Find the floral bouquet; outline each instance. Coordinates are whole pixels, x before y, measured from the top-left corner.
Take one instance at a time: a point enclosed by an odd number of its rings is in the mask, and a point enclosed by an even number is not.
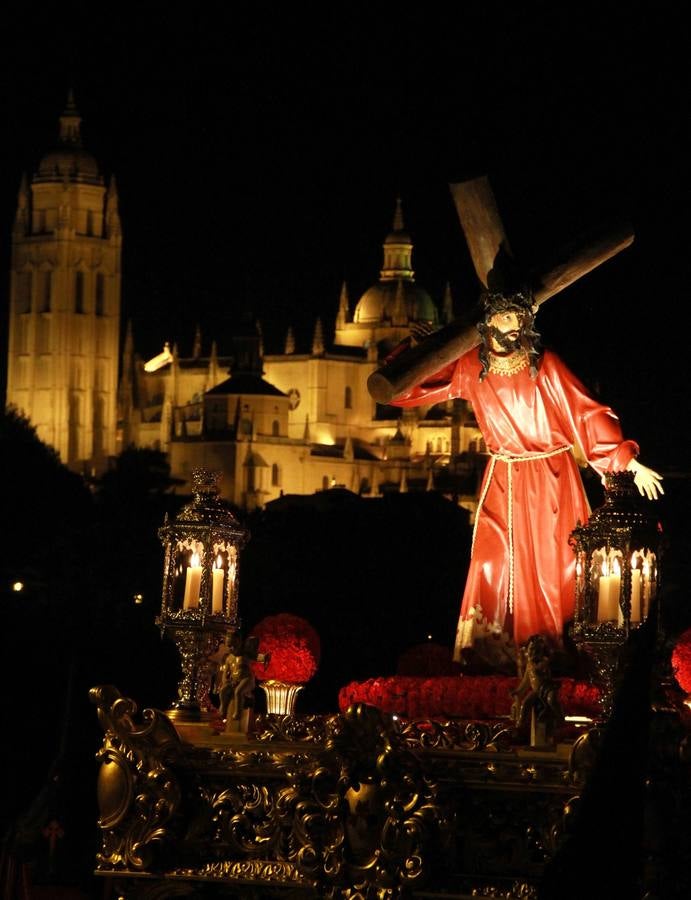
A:
[[[691,693],[691,627],[683,632],[677,640],[673,649],[671,658],[672,670],[675,678],[679,686],[687,695]]]
[[[265,681],[277,681],[292,684],[304,684],[316,673],[320,659],[320,640],[316,631],[304,618],[288,613],[283,613],[264,618],[252,629],[251,634],[259,640],[259,652],[268,658],[268,663],[253,662],[252,667],[256,678]]]

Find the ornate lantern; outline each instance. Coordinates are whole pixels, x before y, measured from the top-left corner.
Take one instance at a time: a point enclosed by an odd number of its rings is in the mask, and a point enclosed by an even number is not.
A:
[[[227,503],[220,498],[218,484],[220,473],[200,468],[193,471],[193,498],[170,524],[167,518],[158,532],[165,549],[161,613],[157,621],[163,633],[169,631],[181,655],[182,677],[178,686],[178,698],[169,712],[170,718],[191,721],[202,719],[211,707],[209,696],[211,684],[213,659],[227,635],[239,628],[238,605],[239,555],[248,535]]]
[[[574,638],[593,660],[603,688],[602,706],[606,714],[610,713],[614,686],[613,682],[621,646],[649,615],[660,585],[661,527],[650,506],[639,495],[631,472],[605,474],[605,499],[603,505],[594,511],[586,525],[577,525],[569,539],[576,555],[576,607],[574,621]]]

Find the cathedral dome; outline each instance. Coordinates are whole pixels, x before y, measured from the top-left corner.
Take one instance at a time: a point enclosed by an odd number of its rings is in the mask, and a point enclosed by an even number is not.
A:
[[[62,181],[66,177],[71,181],[75,181],[83,183],[102,184],[102,179],[96,161],[92,155],[83,149],[70,147],[60,147],[45,155],[40,162],[34,181]]]
[[[392,228],[383,242],[383,261],[379,281],[364,293],[355,308],[353,320],[355,324],[391,324],[404,327],[415,320],[437,325],[438,319],[437,308],[429,294],[415,282],[412,260],[413,243],[404,225],[400,198],[398,198]]]
[[[59,119],[59,142],[57,147],[45,155],[40,162],[33,182],[58,182],[66,179],[75,182],[101,185],[103,181],[96,160],[82,145],[80,126],[81,118],[75,104],[73,95],[70,90],[66,107]]]
[[[402,279],[400,280],[382,280],[364,292],[355,309],[353,321],[358,324],[391,321],[399,316],[399,312],[409,321],[422,321],[434,324],[438,323],[438,314],[436,306],[428,293],[414,282]],[[397,308],[402,298],[402,309]],[[403,296],[399,298],[399,290]]]

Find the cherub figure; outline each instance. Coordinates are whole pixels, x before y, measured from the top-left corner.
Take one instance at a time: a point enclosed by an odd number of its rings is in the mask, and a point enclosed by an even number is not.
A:
[[[250,663],[256,661],[268,663],[270,654],[258,653],[259,639],[250,635],[243,643],[240,633],[233,633],[228,640],[228,653],[219,670],[220,681],[219,696],[221,717],[226,720],[226,731],[247,731],[249,715],[244,715],[252,708],[254,701],[255,678]]]
[[[552,733],[557,724],[563,720],[564,715],[559,698],[559,683],[552,678],[551,672],[549,644],[543,634],[532,635],[520,652],[523,665],[522,676],[519,685],[510,693],[514,698],[511,711],[511,717],[517,729],[522,730],[530,720],[531,714],[534,714],[534,721],[542,724],[545,734]],[[534,738],[536,729],[532,727]]]

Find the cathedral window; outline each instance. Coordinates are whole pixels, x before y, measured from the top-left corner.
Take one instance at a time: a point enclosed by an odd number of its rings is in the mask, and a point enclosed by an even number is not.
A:
[[[346,386],[344,396],[344,409],[352,409],[352,389],[350,386]]]
[[[29,313],[31,309],[32,278],[32,273],[28,271],[17,273],[16,279],[16,304],[18,313]]]
[[[272,425],[272,434],[275,438],[276,437],[280,435],[280,425],[278,420],[273,420]]]
[[[35,210],[34,213],[33,232],[41,234],[47,232],[46,223],[46,214],[45,210]]]
[[[95,312],[97,316],[101,316],[105,315],[105,278],[103,273],[96,273],[95,296]]]
[[[276,487],[280,486],[280,469],[277,463],[272,464],[272,481],[271,479],[272,486]]]
[[[75,273],[75,303],[74,308],[75,312],[80,314],[85,312],[84,305],[84,273],[80,271]]]
[[[50,312],[51,308],[52,282],[52,271],[46,271],[41,273],[41,278],[39,302],[39,312]]]

